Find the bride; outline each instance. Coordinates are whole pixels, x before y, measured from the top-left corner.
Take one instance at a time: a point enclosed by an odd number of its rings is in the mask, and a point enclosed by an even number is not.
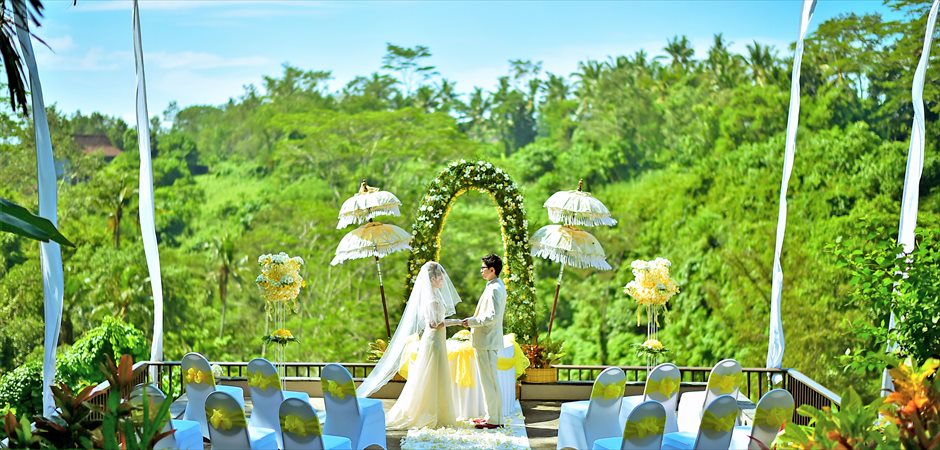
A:
[[[455,306],[460,299],[444,269],[439,263],[431,261],[423,265],[418,275],[401,320],[384,354],[370,374],[357,389],[357,395],[364,397],[369,396],[387,383],[398,370],[404,358],[403,351],[412,336],[423,330],[419,345],[416,359],[410,363],[407,381],[397,401],[389,411],[386,422],[388,429],[399,430],[428,427],[433,428],[456,425],[456,416],[452,392],[452,381],[446,349],[446,326],[459,324],[460,320],[444,318],[455,313]]]

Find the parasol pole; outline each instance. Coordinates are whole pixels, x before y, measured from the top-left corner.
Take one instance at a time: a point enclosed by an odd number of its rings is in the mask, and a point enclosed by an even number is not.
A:
[[[391,339],[391,335],[387,305],[386,298],[384,288],[380,263],[380,258],[376,255],[374,255],[378,276],[383,308],[385,323],[387,331],[387,336]],[[556,298],[557,301],[557,295]]]
[[[564,262],[562,262],[557,281],[556,286],[553,303],[552,309],[550,317],[550,322],[548,328],[547,339],[550,339],[552,328],[553,321],[555,316],[557,304],[565,266]]]

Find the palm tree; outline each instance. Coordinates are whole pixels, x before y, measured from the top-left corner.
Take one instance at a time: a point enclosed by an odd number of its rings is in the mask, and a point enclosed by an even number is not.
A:
[[[571,75],[579,81],[575,82],[577,87],[575,92],[576,96],[579,100],[578,115],[582,115],[589,110],[595,96],[597,89],[597,85],[605,71],[604,64],[594,60],[589,60],[578,63],[578,71]]]
[[[219,239],[218,238],[204,244],[204,246],[210,250],[210,258],[218,267],[216,270],[216,278],[221,306],[221,315],[219,336],[223,336],[225,316],[227,307],[227,296],[229,280],[231,279],[240,285],[241,279],[239,273],[244,267],[247,261],[247,255],[241,258],[236,260],[235,251],[235,242],[228,234]]]
[[[694,51],[688,38],[684,36],[676,36],[667,41],[667,46],[663,49],[669,56],[671,66],[686,69],[691,63],[694,55]]]
[[[750,68],[752,79],[759,86],[763,86],[768,82],[775,78],[777,70],[775,52],[771,46],[764,46],[754,40],[753,44],[747,44],[748,55],[747,62]]]

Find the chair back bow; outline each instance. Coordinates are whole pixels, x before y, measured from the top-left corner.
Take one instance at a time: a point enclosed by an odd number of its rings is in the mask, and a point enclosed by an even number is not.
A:
[[[626,380],[625,378],[619,381],[615,381],[608,384],[604,384],[600,382],[596,382],[593,387],[591,394],[591,399],[616,400],[619,396],[623,398]]]
[[[453,380],[459,387],[473,387],[475,384],[475,373],[474,369],[476,365],[474,359],[475,351],[470,342],[460,343],[460,345],[455,351],[449,352],[448,357],[449,361],[454,362],[454,366],[455,370],[453,374]]]
[[[642,419],[633,421],[627,421],[623,435],[624,440],[629,440],[634,439],[641,440],[649,437],[663,434],[665,426],[665,417],[660,418],[656,417],[647,417]]]
[[[187,371],[185,377],[185,382],[188,384],[192,383],[196,384],[200,384],[215,385],[214,380],[211,371],[200,370],[194,367],[190,367]]]
[[[302,437],[313,436],[322,436],[322,430],[319,422],[315,416],[305,420],[302,416],[288,414],[290,415],[280,416],[280,422],[282,430]]]
[[[724,415],[719,416],[712,412],[706,410],[703,415],[701,423],[700,429],[704,431],[715,432],[728,432],[734,428],[738,414],[738,411],[732,411]]]
[[[275,373],[268,375],[264,375],[261,371],[253,372],[248,374],[248,382],[249,386],[262,390],[273,388],[280,389],[280,381],[278,375]]]
[[[213,408],[209,417],[209,421],[215,429],[226,431],[235,428],[237,429],[246,428],[246,423],[243,411],[229,410],[218,408]]]
[[[324,393],[328,394],[341,400],[344,400],[347,396],[354,397],[356,396],[356,389],[353,381],[343,383],[325,379],[321,381],[324,388]]]
[[[761,427],[778,429],[790,420],[792,416],[792,408],[782,407],[772,408],[758,409],[755,419],[755,425]]]
[[[667,399],[671,398],[677,391],[679,387],[679,380],[669,377],[658,380],[648,380],[646,386],[646,395],[658,394]]]
[[[708,389],[718,395],[724,395],[733,393],[735,389],[738,389],[740,373],[724,374],[712,373],[708,382]]]

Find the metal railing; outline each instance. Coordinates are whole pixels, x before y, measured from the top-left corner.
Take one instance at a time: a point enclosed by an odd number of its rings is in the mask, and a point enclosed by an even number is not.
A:
[[[810,405],[818,409],[826,407],[841,406],[841,397],[829,390],[795,369],[789,369],[787,372],[787,390],[793,395],[797,409],[802,405]],[[794,413],[793,422],[805,426],[809,423],[809,418]]]
[[[92,420],[103,420],[103,415],[97,409],[99,408],[104,409],[107,404],[111,387],[108,381],[103,381],[97,385],[93,390],[90,402],[96,409],[91,412]],[[149,380],[149,376],[147,370],[149,366],[149,362],[139,362],[134,364],[133,369],[133,381],[130,386],[125,386],[122,391],[122,395],[126,396],[134,386],[141,383],[145,383]]]

